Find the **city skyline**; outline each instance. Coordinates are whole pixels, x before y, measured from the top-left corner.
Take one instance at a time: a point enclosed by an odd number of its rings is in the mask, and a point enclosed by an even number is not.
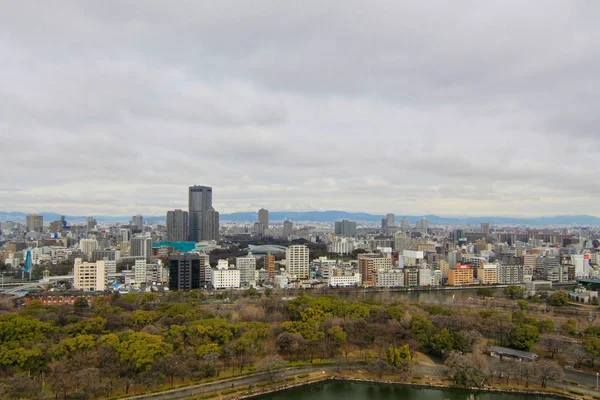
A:
[[[140,6],[118,2],[84,2],[39,5],[33,14],[27,4],[11,4],[0,16],[3,62],[0,68],[0,137],[6,145],[0,182],[0,210],[51,211],[85,215],[161,215],[168,210],[185,209],[185,186],[198,180],[220,190],[214,206],[223,213],[260,209],[281,210],[337,209],[383,213],[394,211],[409,214],[532,216],[572,214],[573,210],[600,216],[600,205],[596,201],[596,161],[600,153],[596,131],[599,83],[596,77],[600,57],[595,20],[600,4],[593,2],[548,2],[540,14],[538,4],[469,2],[427,4],[420,2],[332,2],[326,6],[313,0],[300,6],[275,2],[194,2],[173,7],[152,1]]]

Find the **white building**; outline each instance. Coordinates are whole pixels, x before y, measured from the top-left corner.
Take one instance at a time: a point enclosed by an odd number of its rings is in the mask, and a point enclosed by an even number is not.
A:
[[[276,275],[274,279],[274,285],[279,288],[287,288],[289,284],[289,278],[285,275]]]
[[[240,275],[240,287],[252,287],[256,286],[256,259],[252,255],[250,251],[246,257],[236,257],[236,267],[239,271]]]
[[[351,275],[330,276],[328,280],[329,285],[333,287],[351,287],[360,286],[362,281],[360,273],[355,273]]]
[[[227,260],[219,260],[217,268],[211,270],[211,282],[212,286],[216,289],[231,288],[240,288],[240,271],[237,269],[230,269]]]
[[[291,245],[286,250],[286,257],[287,271],[289,275],[301,279],[305,279],[309,278],[309,250],[307,246],[303,245]]]
[[[571,255],[571,262],[575,267],[575,274],[576,278],[582,278],[589,277],[590,272],[590,264],[589,260],[590,256],[587,254],[577,254],[575,255]]]
[[[354,251],[354,241],[347,238],[338,238],[331,241],[328,245],[328,252],[335,253],[343,255],[350,254]]]
[[[376,275],[376,287],[404,287],[404,270],[402,269],[395,268],[388,270],[379,270]]]
[[[106,275],[107,274],[113,274],[117,272],[116,269],[116,261],[111,261],[104,259]]]
[[[511,265],[499,264],[497,267],[497,277],[498,275],[497,284],[518,284],[524,282],[524,265]]]
[[[134,268],[135,274],[134,278],[135,282],[139,285],[147,282],[147,264],[145,259],[143,260],[135,260],[135,264]]]
[[[418,271],[418,285],[421,286],[430,286],[432,281],[432,270],[429,268],[420,268]]]
[[[104,291],[106,288],[106,278],[105,261],[98,261],[94,263],[83,262],[82,258],[76,258],[75,260],[73,272],[74,278],[74,290],[91,291]]]
[[[83,253],[87,255],[89,259],[92,255],[93,251],[98,249],[98,243],[96,239],[94,238],[85,238],[80,240],[80,248]]]

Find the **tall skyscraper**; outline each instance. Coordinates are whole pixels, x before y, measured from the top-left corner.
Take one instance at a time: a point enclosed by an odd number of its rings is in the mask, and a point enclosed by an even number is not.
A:
[[[490,230],[490,223],[488,222],[482,222],[481,225],[481,232],[487,235],[489,234]]]
[[[92,256],[92,253],[96,250],[97,250],[99,246],[98,241],[94,238],[85,238],[80,240],[80,248],[83,253],[85,253],[89,260]]]
[[[291,221],[284,221],[283,226],[283,236],[286,238],[290,237],[292,235],[293,231],[293,222]]]
[[[258,222],[263,224],[263,228],[264,230],[269,229],[269,211],[265,209],[261,208],[258,212]]]
[[[212,188],[205,186],[195,186],[189,187],[189,239],[196,242],[206,240],[218,240],[219,236],[219,213],[215,211],[212,205]]]
[[[180,209],[175,209],[177,210],[167,212],[166,224],[167,228],[167,241],[188,241],[189,225],[188,212]]]
[[[409,222],[407,218],[405,217],[403,217],[401,221],[401,230],[404,231],[408,231],[410,228]]]
[[[391,213],[388,213],[386,216],[387,226],[388,228],[391,227],[395,226],[395,214]]]
[[[394,234],[394,250],[401,253],[405,250],[407,250],[407,237],[405,233],[400,231]]]
[[[334,230],[335,234],[344,237],[356,236],[356,222],[354,222],[347,220],[343,220],[341,221],[335,222],[335,226]]]
[[[92,231],[96,229],[97,223],[97,221],[92,217],[87,217],[87,229],[88,231]]]
[[[28,231],[42,232],[43,230],[43,216],[38,214],[28,214],[26,217],[26,227]]]
[[[300,279],[307,279],[309,276],[309,250],[307,246],[303,245],[293,245],[286,248],[286,253],[287,271],[289,275],[294,276]]]
[[[131,238],[131,246],[130,255],[133,257],[144,257],[149,263],[152,259],[152,239],[148,237],[141,236],[139,237],[135,237]]]
[[[428,228],[428,219],[426,217],[422,217],[420,223],[421,221],[420,228],[425,232],[427,232]]]
[[[131,226],[132,224],[133,229],[136,229],[142,231],[143,229],[143,219],[142,215],[138,214],[138,215],[132,217]]]

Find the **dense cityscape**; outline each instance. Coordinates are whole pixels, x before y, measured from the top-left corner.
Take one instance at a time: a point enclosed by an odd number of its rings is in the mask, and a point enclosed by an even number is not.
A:
[[[540,288],[552,288],[553,284],[575,283],[577,279],[600,278],[598,243],[599,231],[588,227],[539,228],[507,226],[498,228],[485,221],[478,226],[431,226],[425,217],[410,225],[407,217],[398,218],[392,213],[386,215],[380,226],[345,220],[332,223],[269,221],[269,210],[259,209],[256,222],[219,222],[219,213],[214,209],[212,187],[192,186],[189,190],[189,210],[169,210],[164,221],[145,221],[142,215],[133,216],[130,223],[100,224],[92,217],[87,218],[86,224],[70,225],[65,218],[45,224],[41,215],[28,214],[24,225],[9,221],[2,222],[2,245],[0,260],[3,264],[4,290],[19,293],[19,279],[25,279],[24,285],[31,289],[38,280],[39,285],[54,284],[54,297],[63,287],[82,292],[184,290],[200,289],[215,290],[229,289],[356,288],[360,287],[428,289],[469,285],[523,285],[533,294]],[[597,292],[582,291],[572,295],[585,302],[597,301]]]

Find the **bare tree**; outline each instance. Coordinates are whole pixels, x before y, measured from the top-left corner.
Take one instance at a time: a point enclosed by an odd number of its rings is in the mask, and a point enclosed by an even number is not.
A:
[[[278,356],[267,356],[256,363],[256,367],[257,371],[265,373],[269,379],[269,383],[272,383],[275,375],[277,371],[285,366],[285,361]]]
[[[474,354],[470,354],[464,355],[457,352],[451,352],[445,363],[448,368],[448,372],[454,383],[459,386],[482,386],[485,379],[488,373],[488,367],[485,358],[479,356]]]
[[[534,364],[534,372],[535,376],[539,379],[541,386],[545,388],[550,380],[559,380],[563,378],[563,371],[561,367],[554,362],[546,360],[540,360]]]
[[[565,343],[562,337],[557,335],[544,335],[540,343],[550,354],[551,358],[554,359],[557,354],[561,352],[565,345]]]

